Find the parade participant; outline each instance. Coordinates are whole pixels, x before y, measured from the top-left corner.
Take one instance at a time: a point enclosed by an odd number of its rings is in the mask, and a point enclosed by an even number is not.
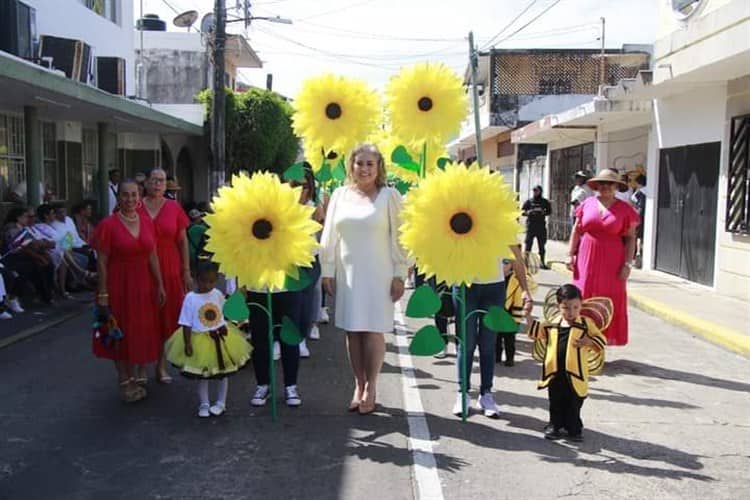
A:
[[[626,345],[628,338],[628,320],[626,282],[631,272],[635,248],[635,231],[640,221],[637,213],[629,204],[616,199],[615,194],[617,187],[623,184],[621,177],[613,169],[604,169],[588,181],[588,185],[597,192],[597,196],[586,199],[576,210],[576,221],[570,240],[568,268],[573,271],[574,283],[582,292],[584,299],[594,296],[610,297],[614,305],[614,320],[605,333],[609,345]]]
[[[137,184],[133,181],[122,181],[118,190],[118,210],[98,224],[91,243],[97,251],[98,258],[97,315],[102,322],[107,321],[110,315],[115,319],[123,335],[122,339],[107,341],[102,338],[93,338],[93,352],[98,357],[113,360],[118,374],[121,399],[126,402],[138,401],[146,396],[146,389],[135,382],[136,366],[157,362],[162,346],[159,325],[160,308],[165,302],[165,293],[155,249],[156,243],[155,230],[149,218],[139,215],[136,208],[139,202]],[[144,273],[145,268],[151,273]]]
[[[561,313],[545,325],[535,321],[529,331],[529,337],[535,340],[535,347],[542,353],[543,365],[542,376],[538,384],[539,389],[548,388],[550,424],[545,430],[544,438],[552,440],[563,438],[562,430],[566,430],[569,440],[579,442],[583,440],[580,412],[584,400],[588,392],[588,380],[590,373],[587,351],[603,352],[607,342],[592,320],[581,316],[582,298],[580,290],[575,285],[567,284],[560,287],[556,293],[556,300]]]
[[[385,355],[385,333],[393,331],[394,305],[404,294],[404,280],[409,263],[408,256],[399,243],[398,232],[402,207],[401,195],[394,189],[386,186],[386,172],[383,156],[375,146],[366,143],[354,149],[348,159],[346,185],[337,189],[330,200],[321,241],[322,248],[321,257],[323,287],[326,293],[335,297],[335,325],[346,331],[348,353],[356,385],[348,410],[366,414],[372,413],[376,407],[377,380]]]
[[[208,227],[203,219],[205,213],[193,207],[188,213],[190,221],[190,226],[186,229],[186,235],[189,246],[189,254],[191,271],[195,271],[200,258],[208,258],[204,249],[206,241],[206,231]]]
[[[182,301],[186,292],[192,289],[189,254],[186,232],[189,221],[183,210],[177,202],[164,198],[167,178],[164,170],[157,168],[150,172],[146,182],[146,196],[138,210],[141,217],[153,222],[156,232],[157,253],[167,298],[167,302],[161,313],[161,326],[162,342],[166,341],[176,329]],[[165,359],[162,355],[159,361],[157,372],[157,380],[162,383],[169,384],[172,380],[167,371]],[[145,383],[147,378],[145,367],[141,367],[138,379],[140,383]]]
[[[632,204],[631,199],[634,192],[630,185],[630,180],[628,174],[621,174],[621,183],[617,187],[615,194],[616,198],[629,204]]]
[[[508,259],[503,259],[503,271],[505,278],[505,303],[504,308],[513,318],[517,324],[520,324],[524,317],[524,308],[523,291],[520,283],[514,272],[513,268],[512,261]],[[514,341],[517,330],[505,332],[498,332],[498,337],[496,347],[496,362],[500,364],[503,352],[505,350],[505,366],[514,366],[514,357],[516,349]]]
[[[545,247],[547,236],[546,217],[551,214],[551,206],[550,201],[542,197],[542,186],[538,185],[533,188],[533,197],[525,201],[522,207],[522,214],[526,217],[526,226],[525,251],[527,255],[531,251],[534,238],[536,237],[542,269],[548,269],[545,259]]]
[[[198,379],[199,417],[220,416],[225,412],[228,387],[227,377],[234,374],[248,362],[252,349],[239,330],[232,324],[224,320],[223,313],[225,299],[223,294],[215,288],[218,278],[218,265],[209,261],[201,261],[198,265],[196,272],[197,291],[188,293],[184,298],[178,323],[182,328],[182,333],[177,332],[169,338],[165,346],[166,357],[185,377]],[[209,379],[218,379],[217,398],[212,406],[209,401]]]
[[[466,323],[465,347],[467,351],[466,360],[466,408],[469,408],[469,392],[475,350],[479,347],[480,387],[477,408],[483,412],[484,416],[495,419],[499,417],[499,409],[492,392],[496,355],[497,335],[484,324],[483,319],[484,314],[473,314]],[[502,259],[498,259],[496,277],[488,280],[475,280],[466,291],[466,310],[470,313],[476,310],[487,311],[494,306],[504,307],[506,302],[505,277]],[[523,300],[523,312],[528,315],[533,307],[533,299],[528,287],[523,256],[519,245],[510,245],[513,258],[512,266],[521,288]],[[461,391],[459,391],[451,413],[458,416],[462,415]],[[460,361],[464,346],[459,345],[456,361],[460,388],[461,382]]]
[[[593,191],[586,185],[586,181],[591,177],[585,170],[579,170],[574,175],[575,186],[571,189],[570,206],[571,204],[570,214],[572,223],[575,223],[575,210],[584,200],[593,195]]]
[[[645,190],[647,181],[645,175],[640,174],[636,177],[635,181],[638,186],[637,190],[633,194],[630,201],[637,212],[641,221],[645,220],[646,203],[647,197]],[[644,224],[642,223],[638,225],[636,232],[636,244],[635,265],[638,269],[642,267],[642,258],[644,230]]]

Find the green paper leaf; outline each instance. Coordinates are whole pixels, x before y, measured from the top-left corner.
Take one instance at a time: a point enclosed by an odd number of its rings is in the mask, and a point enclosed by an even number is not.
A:
[[[421,172],[421,168],[420,164],[414,161],[414,160],[403,145],[398,145],[393,151],[391,157],[391,161],[395,163],[401,167],[414,172],[419,173]]]
[[[281,341],[288,345],[293,346],[298,345],[302,342],[303,338],[299,331],[297,327],[288,316],[283,316],[282,321],[280,332],[280,337]]]
[[[436,354],[445,348],[445,343],[438,329],[433,325],[427,325],[417,331],[409,346],[409,350],[410,354],[420,356],[431,356]]]
[[[517,332],[518,328],[517,324],[510,314],[503,308],[498,306],[497,306],[491,306],[483,317],[483,323],[485,327],[495,332],[502,332],[504,333]]]
[[[395,181],[395,187],[399,192],[401,195],[405,195],[411,188],[411,183],[400,180]]]
[[[444,170],[447,163],[451,162],[450,158],[444,157],[440,157],[437,161],[437,167],[442,170]]]
[[[413,318],[427,318],[432,316],[440,310],[441,306],[441,300],[438,294],[428,285],[422,285],[415,290],[409,300],[406,311],[406,316]]]
[[[330,165],[328,162],[324,162],[321,167],[316,174],[316,178],[320,183],[331,181],[332,177]]]
[[[249,317],[250,313],[249,309],[246,303],[244,293],[237,291],[229,297],[226,301],[223,308],[223,315],[231,321],[238,322],[246,321]]]
[[[283,174],[283,179],[287,181],[298,181],[302,182],[305,178],[304,165],[301,161],[300,163],[296,163],[289,167]]]
[[[309,273],[306,268],[297,268],[298,272],[298,277],[296,278],[293,276],[287,274],[285,280],[284,286],[284,290],[292,292],[302,290],[306,288],[312,284],[312,280]]]
[[[339,161],[333,169],[332,174],[333,178],[342,183],[346,178],[346,168],[343,159],[340,159]]]

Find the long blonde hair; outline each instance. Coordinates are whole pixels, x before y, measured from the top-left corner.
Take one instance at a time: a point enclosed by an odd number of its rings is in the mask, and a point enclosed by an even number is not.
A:
[[[386,185],[386,170],[383,155],[375,145],[368,143],[364,143],[356,147],[351,153],[348,159],[347,166],[347,177],[346,182],[349,184],[355,184],[353,173],[356,156],[363,153],[369,153],[374,155],[377,157],[378,167],[378,171],[376,179],[376,184],[379,189]]]

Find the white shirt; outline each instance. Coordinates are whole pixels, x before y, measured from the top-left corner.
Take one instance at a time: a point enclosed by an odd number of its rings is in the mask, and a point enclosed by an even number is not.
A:
[[[87,245],[81,238],[73,221],[70,217],[66,216],[64,223],[57,220],[52,221],[52,226],[56,231],[58,236],[57,243],[65,250],[72,248],[81,248]]]
[[[575,201],[577,205],[579,205],[594,193],[592,191],[586,184],[574,186],[572,190],[570,199],[571,203],[571,216],[574,216],[575,212],[576,206],[572,205]]]
[[[109,214],[113,213],[117,205],[117,186],[111,182],[109,182],[108,192],[109,210]]]
[[[623,201],[628,202],[626,203],[631,204],[631,198],[633,194],[633,190],[629,187],[628,190],[624,192],[617,191],[615,194],[615,197],[620,200]]]
[[[227,324],[223,316],[223,310],[225,299],[222,293],[215,288],[206,293],[189,292],[184,298],[178,322],[179,326],[186,326],[191,328],[193,333],[202,333],[217,329]]]

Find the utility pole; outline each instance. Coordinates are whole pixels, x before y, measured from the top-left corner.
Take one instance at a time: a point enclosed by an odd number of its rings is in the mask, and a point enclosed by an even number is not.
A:
[[[226,13],[225,0],[215,0],[214,9],[215,26],[214,31],[214,41],[212,49],[213,69],[211,128],[211,140],[212,162],[209,180],[209,194],[213,196],[224,183],[226,170],[225,121],[225,53],[226,35],[225,31]]]
[[[477,72],[479,59],[478,58],[479,56],[474,46],[473,32],[469,32],[469,56],[471,71],[471,82],[473,110],[475,129],[476,151],[477,163],[481,166],[483,165],[482,148],[480,117],[479,102],[477,86]]]
[[[606,85],[605,70],[605,18],[601,17],[601,41],[600,64],[600,85]]]

